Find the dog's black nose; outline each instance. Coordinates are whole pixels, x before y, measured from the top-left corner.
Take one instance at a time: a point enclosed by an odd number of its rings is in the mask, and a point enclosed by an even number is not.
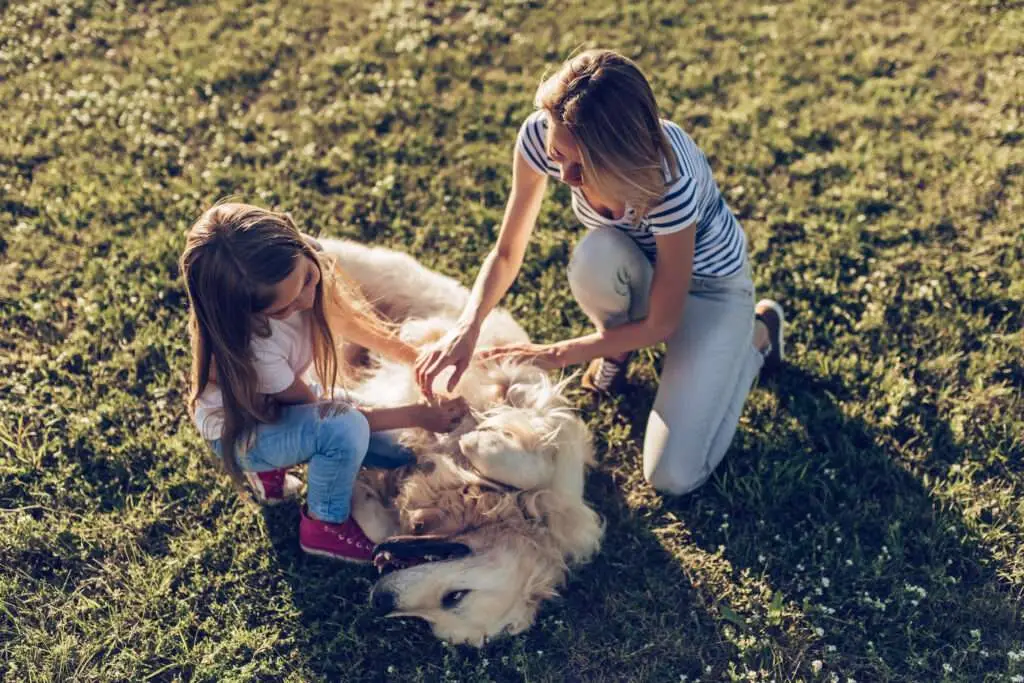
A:
[[[395,610],[395,597],[393,593],[386,591],[373,592],[372,599],[372,607],[378,615],[386,615]]]

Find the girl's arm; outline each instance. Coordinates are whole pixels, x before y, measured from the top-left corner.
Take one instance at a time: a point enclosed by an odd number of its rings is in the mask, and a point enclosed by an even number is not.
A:
[[[696,226],[692,225],[679,231],[656,238],[658,256],[651,287],[648,316],[643,319],[581,337],[549,345],[524,344],[499,347],[481,352],[480,358],[507,357],[511,356],[549,368],[558,368],[585,362],[597,357],[614,358],[633,350],[651,346],[668,338],[678,327],[683,315],[693,267]]]
[[[455,428],[468,411],[468,407],[464,399],[449,399],[434,405],[423,403],[387,408],[358,408],[368,420],[371,432],[375,432],[410,427],[417,427],[436,432],[448,432]]]
[[[334,309],[335,320],[343,329],[342,334],[353,342],[389,359],[406,364],[412,364],[417,356],[417,349],[399,340],[389,333],[379,319],[366,311],[345,302],[340,293],[332,293],[333,300],[330,307]],[[323,247],[318,240],[307,234],[301,233],[302,238],[317,252],[324,252]],[[336,281],[345,282],[344,275],[336,264],[334,268]]]
[[[452,391],[471,360],[482,322],[507,291],[520,270],[528,243],[539,212],[547,182],[547,177],[535,171],[517,148],[514,154],[512,190],[508,200],[497,243],[485,259],[473,287],[468,301],[454,329],[422,355],[416,363],[417,380],[426,397],[433,396],[433,380],[448,366],[455,365],[455,370],[448,383],[448,390]]]
[[[448,432],[455,428],[464,415],[468,412],[468,405],[462,398],[441,401],[436,404],[420,403],[388,408],[378,408],[362,407],[357,408],[367,419],[371,432],[383,431],[411,427],[417,427],[436,432]],[[283,391],[270,395],[279,402],[288,405],[317,403],[319,400],[305,381],[297,377],[293,384]]]
[[[369,303],[350,301],[346,294],[350,297],[362,296],[357,291],[345,292],[349,288],[344,274],[339,267],[335,265],[333,279],[340,284],[337,288],[325,284],[325,296],[328,300],[325,311],[329,325],[345,339],[393,361],[409,365],[416,361],[418,353],[417,348],[399,339],[389,327],[369,307]]]

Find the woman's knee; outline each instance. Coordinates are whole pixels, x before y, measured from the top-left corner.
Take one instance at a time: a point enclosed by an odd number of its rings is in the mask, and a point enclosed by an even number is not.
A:
[[[706,456],[681,442],[683,434],[676,435],[669,431],[658,429],[658,425],[649,424],[647,437],[645,441],[643,456],[643,468],[645,480],[656,490],[662,493],[672,495],[683,495],[698,489],[710,476]]]
[[[679,496],[693,492],[706,482],[709,477],[709,473],[702,472],[702,468],[696,468],[691,471],[667,465],[659,465],[649,470],[645,468],[645,480],[657,491],[662,494]]]
[[[575,298],[588,313],[610,313],[620,308],[628,312],[633,298],[644,296],[651,280],[647,271],[651,268],[642,252],[631,239],[618,229],[605,227],[590,231],[580,242],[575,249],[569,264],[568,277],[570,288]]]
[[[627,236],[617,229],[605,227],[590,231],[582,238],[575,248],[570,261],[568,273],[570,285],[573,290],[590,291],[608,286],[615,279],[609,277],[625,259],[624,255],[630,247],[637,248]]]
[[[346,453],[355,453],[363,457],[369,448],[370,430],[367,418],[359,411],[351,406],[341,404],[325,403],[322,407],[321,425],[319,434],[321,445],[320,449],[324,454],[339,455]]]

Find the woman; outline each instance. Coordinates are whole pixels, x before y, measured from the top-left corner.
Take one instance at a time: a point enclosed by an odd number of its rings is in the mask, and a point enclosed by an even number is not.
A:
[[[591,361],[582,379],[585,388],[610,393],[621,383],[632,351],[666,341],[667,351],[652,414],[648,421],[644,446],[644,476],[658,491],[683,495],[704,483],[723,457],[733,437],[744,402],[762,366],[777,366],[783,359],[783,311],[777,303],[765,299],[755,306],[745,235],[717,187],[704,154],[676,124],[661,119],[648,81],[632,61],[610,50],[590,50],[572,58],[538,87],[535,112],[521,126],[514,155],[513,185],[497,244],[484,262],[458,326],[419,356],[416,377],[428,397],[439,372],[454,365],[450,391],[471,361],[482,321],[507,291],[519,271],[550,175],[571,186],[573,211],[589,231],[572,254],[568,275],[571,292],[598,330],[594,334],[549,345],[515,345],[477,353],[477,358],[508,357],[554,369]]]

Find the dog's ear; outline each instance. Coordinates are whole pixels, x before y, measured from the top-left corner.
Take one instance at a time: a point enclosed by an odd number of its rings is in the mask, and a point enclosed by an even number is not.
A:
[[[536,557],[520,565],[533,567],[524,585],[521,599],[508,614],[503,630],[507,635],[516,635],[528,629],[533,625],[539,606],[543,601],[558,596],[557,588],[563,583],[565,576],[565,565],[556,565],[541,558],[540,553],[535,550],[524,550],[525,553],[536,552]]]

